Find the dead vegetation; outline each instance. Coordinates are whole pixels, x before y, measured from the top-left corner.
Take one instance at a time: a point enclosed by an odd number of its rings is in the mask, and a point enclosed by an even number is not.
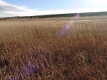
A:
[[[106,80],[107,78],[107,49],[107,24],[106,20],[100,19],[102,20],[86,20],[78,21],[80,20],[75,21],[71,20],[48,20],[44,21],[38,20],[34,20],[28,21],[30,20],[21,21],[17,20],[11,21],[0,21],[0,80]]]

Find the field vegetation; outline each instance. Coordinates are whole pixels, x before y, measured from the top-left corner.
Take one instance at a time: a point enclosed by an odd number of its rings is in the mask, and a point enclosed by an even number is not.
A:
[[[59,19],[61,18],[54,19],[48,18],[50,19],[27,19],[1,20],[0,23],[0,80],[106,80],[107,78],[107,19],[99,19],[93,18],[95,19],[89,19],[75,20],[68,18],[70,19]]]

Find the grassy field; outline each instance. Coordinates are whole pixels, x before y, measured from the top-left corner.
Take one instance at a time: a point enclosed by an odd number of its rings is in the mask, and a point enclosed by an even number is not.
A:
[[[106,80],[107,78],[107,19],[97,19],[96,17],[93,19],[87,19],[83,18],[82,20],[64,19],[59,19],[61,18],[55,19],[50,19],[52,18],[46,19],[26,19],[20,20],[22,19],[6,20],[1,20],[0,23],[0,80]]]

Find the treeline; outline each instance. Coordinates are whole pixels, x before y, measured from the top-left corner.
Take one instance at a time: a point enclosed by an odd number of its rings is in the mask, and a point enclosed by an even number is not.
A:
[[[23,18],[45,18],[58,17],[73,17],[77,15],[78,14],[80,14],[78,15],[82,17],[93,16],[107,16],[107,12],[88,12],[84,13],[74,13],[62,14],[58,14],[46,15],[32,16],[22,16],[10,17],[0,18],[0,20],[4,19],[7,20],[5,19],[10,19]]]

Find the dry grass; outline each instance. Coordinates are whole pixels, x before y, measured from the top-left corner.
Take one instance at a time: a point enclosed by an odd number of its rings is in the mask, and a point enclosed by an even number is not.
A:
[[[71,20],[41,20],[37,19],[39,20],[20,20],[0,21],[0,80],[106,80],[107,78],[107,20],[102,20],[104,19],[98,20],[84,20],[80,21],[80,20],[75,21]]]

